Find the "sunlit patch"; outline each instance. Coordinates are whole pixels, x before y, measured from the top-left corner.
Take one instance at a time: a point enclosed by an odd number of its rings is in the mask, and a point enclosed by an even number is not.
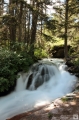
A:
[[[36,108],[37,107],[43,106],[47,104],[51,104],[50,103],[49,101],[40,101],[36,103],[34,107]]]

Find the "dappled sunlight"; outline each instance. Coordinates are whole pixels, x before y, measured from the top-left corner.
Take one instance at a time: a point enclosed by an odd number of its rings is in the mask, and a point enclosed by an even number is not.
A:
[[[41,107],[39,107],[29,112],[18,115],[10,119],[6,119],[9,120],[50,120],[48,119],[55,120],[60,120],[58,119],[65,120],[63,119],[67,120],[71,120],[74,118],[72,117],[77,117],[79,112],[79,93],[77,92],[75,97],[73,99],[63,102],[60,98],[55,100],[51,103],[48,105]]]

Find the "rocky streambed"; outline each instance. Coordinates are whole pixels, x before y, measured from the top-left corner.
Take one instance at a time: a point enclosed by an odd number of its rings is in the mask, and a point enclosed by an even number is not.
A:
[[[59,98],[53,101],[52,102],[52,103],[41,107],[35,108],[35,109],[25,113],[20,114],[6,120],[79,120],[79,81],[78,83],[77,81],[76,86],[73,92],[68,94],[67,95],[62,97],[63,98]]]
[[[11,118],[6,119],[9,120],[72,120],[74,119],[79,120],[79,81],[77,80],[76,86],[72,92],[72,93],[67,94],[61,98],[59,98],[51,102],[51,103],[41,107],[38,107],[30,111],[17,115]],[[78,68],[77,71],[75,71],[76,69],[74,65],[68,61],[69,62],[65,62],[67,63],[65,64],[69,66],[65,69],[68,71],[72,74],[75,74],[78,78]],[[73,70],[72,68],[73,66]]]
[[[59,98],[54,101],[52,101],[52,103],[48,105],[41,107],[35,109],[26,113],[21,114],[13,117],[14,118],[6,119],[9,120],[74,120],[72,119],[77,120],[79,120],[79,91],[74,91],[73,93],[67,94],[68,95],[61,97],[63,98]]]
[[[77,77],[79,78],[79,66],[78,65],[74,65],[72,61],[71,63],[71,60],[67,60],[65,64],[69,67],[66,68],[66,70],[72,74],[73,74]]]

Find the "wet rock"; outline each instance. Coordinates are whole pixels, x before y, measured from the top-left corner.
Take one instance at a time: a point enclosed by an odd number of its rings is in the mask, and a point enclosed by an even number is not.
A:
[[[41,74],[43,77],[44,75],[49,73],[48,70],[48,69],[45,65],[42,69]]]
[[[76,84],[76,89],[78,89],[79,91],[79,83]]]
[[[68,62],[67,60],[65,64],[69,67],[66,68],[67,71],[73,74],[77,77],[79,77],[79,66],[75,65],[70,61],[72,60],[68,60]]]
[[[77,77],[79,77],[79,67],[75,66],[74,67],[72,66],[70,67],[68,67],[67,71],[73,74]]]
[[[73,66],[69,67],[68,66],[66,70],[71,73],[75,74],[75,71]]]
[[[43,63],[37,63],[33,65],[31,69],[33,72],[36,71],[40,70],[39,69],[39,66],[43,65],[41,64]]]
[[[79,78],[79,73],[75,73],[75,76]]]
[[[43,68],[42,67],[41,75],[43,76],[45,73],[45,69]]]
[[[27,90],[29,88],[32,82],[33,77],[33,73],[29,76],[26,88]]]
[[[44,83],[44,76],[38,76],[37,80],[35,82],[35,89],[36,89]]]
[[[67,59],[65,64],[69,67],[73,67],[75,65],[70,61],[68,60]]]

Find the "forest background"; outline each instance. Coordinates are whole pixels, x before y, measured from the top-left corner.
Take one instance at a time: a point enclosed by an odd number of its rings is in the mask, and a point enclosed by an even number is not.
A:
[[[7,94],[9,91],[13,90],[16,83],[17,75],[17,73],[21,71],[25,72],[29,70],[29,67],[39,59],[53,57],[52,55],[52,51],[55,45],[60,47],[60,45],[64,46],[64,59],[71,58],[74,64],[78,66],[79,64],[79,51],[78,53],[79,47],[79,1],[77,0],[67,0],[63,1],[59,0],[10,0],[9,1],[5,0],[0,0],[0,91],[1,95]],[[73,50],[72,55],[68,49],[68,45],[70,45]]]

